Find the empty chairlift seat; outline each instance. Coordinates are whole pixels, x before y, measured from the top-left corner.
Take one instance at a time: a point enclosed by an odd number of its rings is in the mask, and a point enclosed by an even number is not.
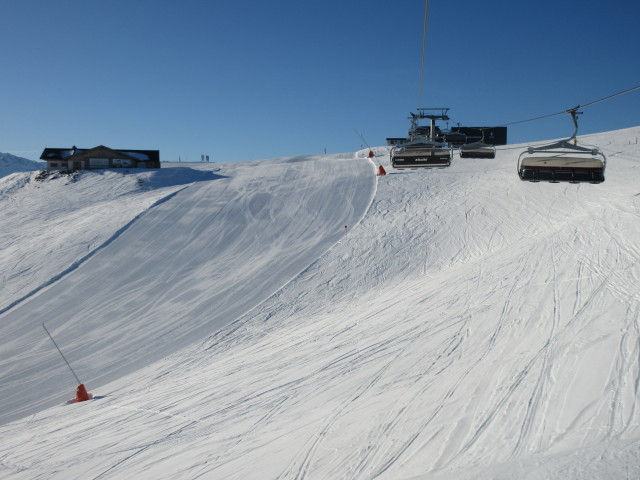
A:
[[[600,150],[587,148],[560,142],[556,144],[539,148],[530,147],[524,152],[520,154],[518,161],[518,173],[521,180],[533,181],[566,182],[578,183],[582,182],[601,183],[605,180],[604,174],[606,163],[606,158]]]
[[[485,129],[482,129],[482,136],[480,140],[466,144],[460,146],[459,151],[460,158],[486,158],[491,159],[495,158],[496,152],[495,146],[485,143]]]
[[[395,147],[391,150],[390,154],[392,166],[397,169],[410,168],[444,168],[450,166],[452,155],[451,149],[445,144],[436,142],[422,141],[416,141]]]
[[[581,146],[576,144],[578,126],[577,117],[577,107],[566,111],[572,116],[575,127],[574,133],[569,139],[538,147],[530,147],[519,155],[517,169],[521,180],[534,182],[545,181],[554,183],[563,182],[579,183],[586,182],[597,184],[605,181],[604,173],[606,165],[606,157],[598,148]]]
[[[448,108],[418,108],[419,114],[411,113],[411,124],[408,141],[394,147],[390,152],[390,162],[395,169],[442,168],[450,166],[453,153],[449,145],[436,139],[436,120],[450,120],[447,114]],[[423,119],[430,119],[430,127],[419,125],[419,121]]]
[[[494,146],[480,142],[472,143],[460,146],[459,151],[460,158],[486,158],[491,159],[495,158],[496,150]]]

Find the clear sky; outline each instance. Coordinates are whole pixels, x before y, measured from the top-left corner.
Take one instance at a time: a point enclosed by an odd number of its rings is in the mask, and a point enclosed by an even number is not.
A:
[[[0,151],[38,160],[44,147],[91,147],[103,144],[113,148],[160,149],[162,161],[198,161],[204,153],[214,161],[233,161],[359,150],[363,144],[354,129],[360,131],[370,145],[384,145],[386,137],[406,136],[409,113],[419,106],[424,0],[322,0],[258,0],[0,0],[0,57],[4,63],[0,77]],[[640,85],[640,3],[630,0],[536,1],[430,0],[423,107],[450,107],[451,125],[493,126],[553,113]],[[639,90],[584,109],[579,133],[591,133],[640,125],[640,94]],[[569,115],[509,127],[509,143],[566,137],[573,133]]]

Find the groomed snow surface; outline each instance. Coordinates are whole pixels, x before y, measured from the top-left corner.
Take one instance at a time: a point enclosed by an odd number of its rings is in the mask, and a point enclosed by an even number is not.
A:
[[[36,173],[16,173],[0,179],[0,478],[23,479],[559,479],[639,479],[640,475],[640,129],[636,128],[580,137],[581,143],[599,146],[609,156],[604,184],[521,183],[515,161],[525,145],[500,147],[494,160],[457,158],[449,169],[396,171],[390,167],[385,146],[374,149],[389,175],[378,177],[365,152],[223,164],[166,164],[158,171],[96,171],[36,180]],[[42,327],[44,322],[94,400],[69,404],[78,383]]]

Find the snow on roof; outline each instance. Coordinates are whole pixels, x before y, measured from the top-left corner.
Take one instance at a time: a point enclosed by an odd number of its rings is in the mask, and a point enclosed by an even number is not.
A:
[[[121,150],[117,150],[117,151],[132,157],[138,160],[143,161],[148,161],[149,159],[149,155],[144,153],[131,151]]]

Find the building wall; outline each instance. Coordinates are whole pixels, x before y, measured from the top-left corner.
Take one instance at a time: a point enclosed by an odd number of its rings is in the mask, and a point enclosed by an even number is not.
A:
[[[104,146],[100,146],[90,149],[77,149],[75,146],[71,149],[45,148],[40,159],[47,161],[47,170],[67,170],[71,171],[89,169],[126,168],[161,168],[159,150],[115,150]]]
[[[119,158],[91,157],[85,159],[74,159],[65,160],[47,161],[47,170],[51,171],[54,170],[86,170],[97,169],[120,168],[150,168],[146,166],[147,162],[136,161],[131,159]]]

